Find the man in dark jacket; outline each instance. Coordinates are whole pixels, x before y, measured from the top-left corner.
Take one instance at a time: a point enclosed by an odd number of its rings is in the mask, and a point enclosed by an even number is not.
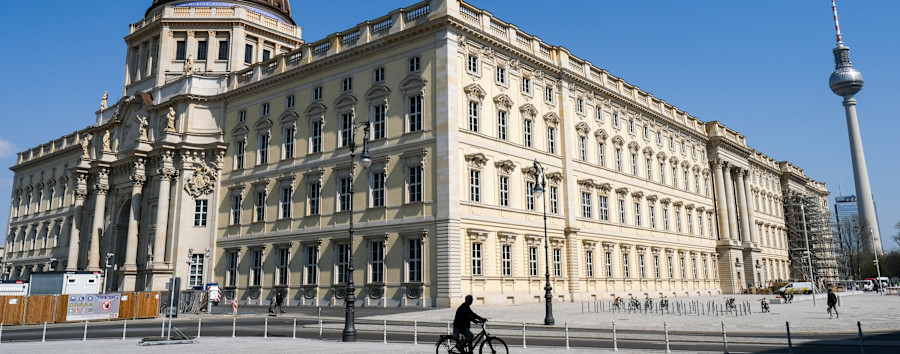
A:
[[[453,327],[454,325],[453,338],[457,338],[461,332],[465,335],[465,342],[461,343],[458,343],[458,347],[462,352],[462,347],[471,343],[475,335],[470,330],[470,322],[481,323],[488,320],[474,313],[470,307],[473,302],[473,297],[470,295],[466,295],[464,304],[459,306],[456,312]],[[469,348],[469,352],[471,352],[471,348]]]
[[[833,290],[829,288],[828,291],[827,296],[827,300],[828,312],[830,316],[829,319],[833,318],[833,315],[838,317],[839,319],[839,314],[836,308],[837,301],[837,297]]]
[[[277,317],[277,313],[287,313],[283,310],[282,306],[284,299],[284,297],[281,291],[278,291],[276,295],[275,302],[275,309],[279,312],[275,312]]]

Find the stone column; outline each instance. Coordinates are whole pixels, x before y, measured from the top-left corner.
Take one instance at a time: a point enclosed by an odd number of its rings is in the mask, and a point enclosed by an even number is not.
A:
[[[728,211],[726,201],[726,197],[725,182],[723,173],[724,163],[720,160],[715,162],[715,186],[717,195],[716,202],[717,206],[718,223],[719,223],[718,227],[721,239],[726,240],[730,239],[728,219]]]
[[[752,241],[750,234],[752,227],[749,222],[749,216],[747,201],[744,179],[746,171],[740,168],[737,173],[738,174],[735,183],[737,190],[737,201],[739,206],[741,234],[743,237],[743,241],[749,243]]]
[[[70,228],[68,248],[68,257],[66,271],[77,271],[78,262],[78,258],[80,250],[80,230],[82,226],[84,203],[88,192],[85,183],[87,179],[79,175],[76,187],[73,191],[74,199],[74,211]]]
[[[135,54],[136,56],[135,65],[136,63],[135,78],[135,82],[139,81],[146,76],[144,74],[144,69],[145,71],[143,59],[144,47],[145,47],[143,42],[139,43]]]
[[[733,185],[733,181],[731,173],[731,167],[726,163],[724,166],[724,179],[726,199],[729,227],[729,233],[732,240],[738,241],[739,240],[736,210],[736,204]]]
[[[174,168],[168,167],[158,169],[160,181],[159,195],[158,200],[157,209],[156,228],[154,238],[153,261],[152,265],[154,269],[166,269],[165,258],[165,254],[167,235],[170,190],[171,182],[177,175],[177,171]]]
[[[154,57],[156,54],[156,48],[158,44],[158,39],[154,37],[150,39],[149,43],[148,54],[146,62],[146,76],[148,77],[154,74],[154,68],[153,70],[154,62]]]
[[[92,227],[91,232],[91,240],[87,271],[100,271],[100,234],[104,222],[106,196],[109,190],[108,179],[108,167],[101,167],[97,174],[98,178],[97,182],[94,186],[95,194],[95,203]]]
[[[758,246],[760,243],[760,236],[757,231],[755,219],[754,203],[754,199],[752,193],[749,173],[743,174],[743,181],[746,199],[747,209],[747,222],[750,228],[750,236],[751,242]]]
[[[142,188],[147,178],[142,174],[135,174],[130,177],[133,183],[127,233],[126,251],[123,269],[125,274],[122,291],[134,291],[137,271],[136,259],[138,248],[138,220],[140,217],[141,210]]]

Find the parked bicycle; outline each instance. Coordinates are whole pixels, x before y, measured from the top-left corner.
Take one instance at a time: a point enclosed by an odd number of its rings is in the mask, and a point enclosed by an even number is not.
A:
[[[731,312],[729,311],[735,310],[736,312],[735,298],[731,297],[733,298],[725,298],[726,300],[725,304],[726,310],[726,312]]]
[[[761,301],[761,311],[762,313],[766,313],[770,312],[770,310],[768,302],[765,298],[763,298],[759,301]]]
[[[624,302],[621,297],[616,296],[612,304],[612,309],[615,310],[621,310],[622,308],[623,302]]]
[[[647,310],[652,311],[653,309],[653,300],[647,295],[644,302],[644,308]]]
[[[669,302],[666,296],[663,296],[660,300],[659,307],[660,305],[660,310],[668,310],[669,308]]]
[[[435,346],[437,354],[445,353],[460,354],[465,354],[472,353],[476,347],[479,348],[479,353],[488,353],[495,354],[500,353],[505,354],[509,352],[506,343],[501,339],[491,335],[487,332],[484,321],[481,323],[482,331],[473,338],[472,342],[468,346],[462,346],[462,350],[456,345],[466,340],[462,333],[456,339],[451,335],[441,335]]]
[[[632,296],[631,296],[629,300],[629,310],[640,310],[640,304],[639,300],[638,300]]]

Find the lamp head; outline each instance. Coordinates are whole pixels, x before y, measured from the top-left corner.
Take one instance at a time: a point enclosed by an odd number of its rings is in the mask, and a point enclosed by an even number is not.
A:
[[[368,150],[366,147],[360,157],[360,165],[364,168],[368,168],[371,166],[372,162],[371,158],[369,155]]]
[[[538,182],[536,181],[535,185],[532,191],[533,195],[537,198],[540,198],[542,195],[544,191],[540,183],[536,183]]]

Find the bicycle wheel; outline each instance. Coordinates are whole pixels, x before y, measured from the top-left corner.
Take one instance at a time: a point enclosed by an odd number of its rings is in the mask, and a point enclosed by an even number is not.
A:
[[[497,337],[489,337],[481,344],[480,349],[480,353],[503,354],[508,354],[508,348],[505,342],[501,339]]]
[[[459,354],[461,353],[457,346],[457,340],[448,336],[441,339],[436,345],[436,354],[448,353],[455,354]]]

